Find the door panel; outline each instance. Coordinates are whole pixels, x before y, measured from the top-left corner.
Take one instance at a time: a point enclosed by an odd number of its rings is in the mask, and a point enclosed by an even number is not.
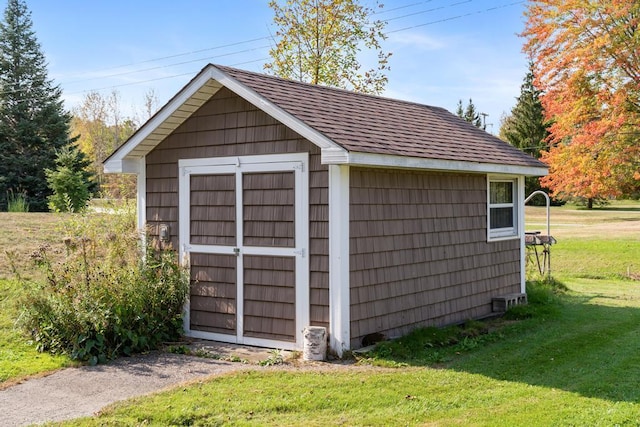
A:
[[[295,341],[295,257],[244,256],[244,335],[254,337],[288,341]]]
[[[190,243],[205,245],[236,245],[236,215],[235,174],[220,174],[218,175],[190,175]]]
[[[295,194],[294,190],[295,178],[294,172],[272,172],[270,173],[249,173],[243,174],[243,243],[248,246],[279,247],[295,247]]]
[[[190,324],[190,329],[208,332],[214,332],[226,334],[235,334],[237,324],[236,319],[237,308],[236,299],[237,262],[235,255],[228,255],[191,253]]]

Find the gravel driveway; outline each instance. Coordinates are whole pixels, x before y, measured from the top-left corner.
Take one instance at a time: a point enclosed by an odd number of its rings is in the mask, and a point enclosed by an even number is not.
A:
[[[196,345],[196,348],[204,347],[211,353],[243,359],[249,363],[233,362],[160,352],[120,359],[106,365],[90,366],[63,369],[45,377],[31,379],[0,391],[0,427],[28,425],[53,421],[58,421],[93,415],[107,405],[120,400],[150,393],[179,384],[183,382],[234,371],[250,369],[261,369],[257,361],[267,359],[271,354],[269,350],[238,346],[211,343]]]

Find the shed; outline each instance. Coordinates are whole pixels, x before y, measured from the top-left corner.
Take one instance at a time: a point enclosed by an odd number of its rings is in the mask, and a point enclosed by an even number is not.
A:
[[[524,185],[524,177],[546,175],[546,165],[441,108],[292,81],[223,66],[208,65],[104,162],[105,172],[137,174],[139,224],[170,241],[190,267],[192,283],[184,324],[188,336],[227,342],[288,349],[301,349],[303,329],[308,326],[327,327],[330,348],[338,354],[361,347],[363,338],[377,332],[393,338],[420,326],[451,324],[491,314],[493,297],[525,292]]]

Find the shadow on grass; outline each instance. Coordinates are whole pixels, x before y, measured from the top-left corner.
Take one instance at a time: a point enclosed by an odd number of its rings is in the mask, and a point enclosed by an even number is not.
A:
[[[504,327],[480,345],[456,350],[458,344],[440,362],[424,357],[396,361],[415,366],[436,366],[463,372],[479,374],[499,380],[523,383],[577,393],[584,396],[615,401],[640,402],[640,319],[640,309],[632,307],[614,307],[594,304],[590,302],[597,295],[585,296],[564,296],[554,312],[523,320]],[[425,349],[426,354],[434,349]]]

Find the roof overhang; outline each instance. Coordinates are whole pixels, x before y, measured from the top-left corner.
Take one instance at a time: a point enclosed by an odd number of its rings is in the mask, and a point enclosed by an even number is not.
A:
[[[487,173],[532,176],[543,176],[548,174],[548,169],[543,167],[488,163],[434,159],[382,154],[353,152],[340,152],[329,149],[322,149],[322,164],[340,164],[356,166],[381,167],[389,168],[463,172],[470,173]]]
[[[223,72],[213,65],[209,64],[130,138],[104,161],[104,173],[138,173],[139,159],[147,155],[161,142],[177,128],[198,109],[204,105],[220,88],[225,87],[304,137],[322,149],[330,149],[332,152],[346,154],[346,150],[319,132],[272,103],[267,99]]]

